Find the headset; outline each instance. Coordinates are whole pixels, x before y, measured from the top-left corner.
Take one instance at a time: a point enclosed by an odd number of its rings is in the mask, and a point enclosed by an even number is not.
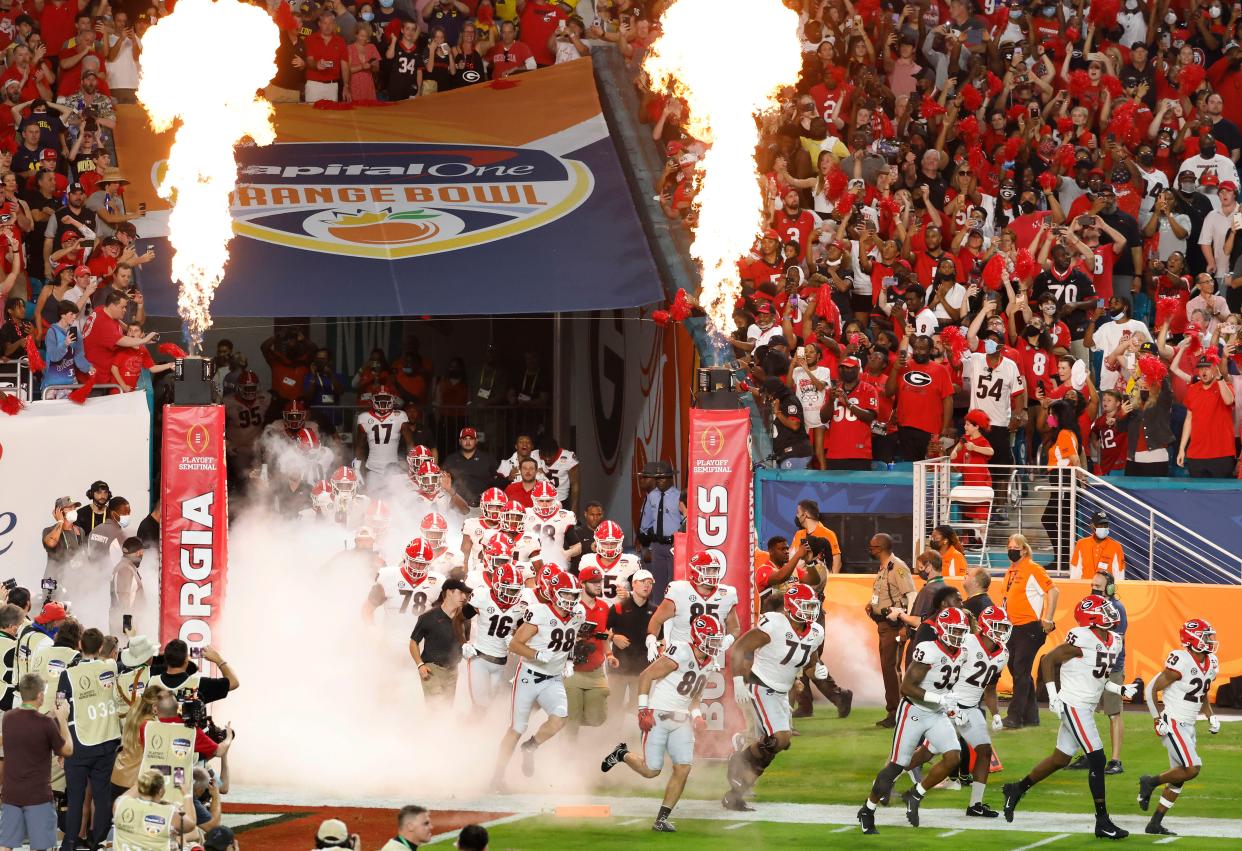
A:
[[[1104,589],[1104,592],[1107,597],[1114,597],[1116,593],[1116,581],[1110,571],[1098,571],[1097,574],[1106,577],[1107,583]]]

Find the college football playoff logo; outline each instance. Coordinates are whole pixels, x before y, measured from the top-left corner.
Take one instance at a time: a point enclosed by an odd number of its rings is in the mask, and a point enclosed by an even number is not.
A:
[[[725,440],[722,430],[715,426],[709,426],[702,431],[700,438],[701,447],[705,454],[714,457],[718,455],[724,450]]]
[[[196,455],[202,455],[206,454],[210,445],[210,432],[208,428],[201,424],[195,424],[187,431],[186,438],[186,443],[190,452]]]

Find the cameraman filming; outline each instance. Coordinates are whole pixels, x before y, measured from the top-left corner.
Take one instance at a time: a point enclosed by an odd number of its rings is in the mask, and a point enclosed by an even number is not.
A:
[[[215,664],[223,677],[204,677],[196,663],[190,660],[190,649],[185,641],[174,639],[165,646],[163,655],[153,660],[151,670],[151,682],[162,686],[175,692],[188,689],[196,691],[199,700],[206,704],[225,698],[229,692],[239,687],[239,679],[231,667],[213,647],[208,646],[201,649],[201,660]]]
[[[203,760],[209,760],[217,756],[224,757],[230,748],[234,738],[234,734],[230,726],[225,729],[223,739],[218,743],[206,734],[202,727],[191,723],[191,719],[187,719],[182,716],[183,701],[179,701],[176,692],[163,688],[154,701],[156,715],[154,719],[145,723],[138,731],[139,741],[144,746],[144,754],[147,744],[146,733],[151,723],[173,724],[191,726],[195,730],[194,753]],[[186,700],[185,704],[193,704],[193,700]]]

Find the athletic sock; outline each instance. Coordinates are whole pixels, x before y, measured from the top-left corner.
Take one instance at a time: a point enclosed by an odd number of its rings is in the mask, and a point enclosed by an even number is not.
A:
[[[1159,827],[1166,812],[1158,810],[1152,814],[1149,824]]]
[[[1018,784],[1020,791],[1025,792],[1027,791],[1035,785],[1035,781],[1032,780],[1029,774],[1021,779]]]
[[[660,806],[657,817],[657,821],[661,821],[666,820],[671,813],[673,808],[666,806]]]
[[[915,796],[920,799],[926,796],[926,790],[921,783],[916,783],[913,789]]]
[[[533,750],[539,747],[539,742],[533,736],[521,745],[522,749],[527,750]]]
[[[875,811],[877,807],[876,803],[869,798],[865,800],[864,804],[866,808],[872,811]]]
[[[987,786],[984,782],[973,781],[971,785],[971,794],[970,805],[974,805],[982,803]]]

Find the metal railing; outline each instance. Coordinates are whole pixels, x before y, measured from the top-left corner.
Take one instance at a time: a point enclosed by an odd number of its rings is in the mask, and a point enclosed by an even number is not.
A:
[[[0,362],[0,390],[16,394],[18,398],[24,401],[31,401],[34,397],[34,377],[30,367],[28,358],[23,357],[15,360]]]
[[[1121,545],[1125,557],[1127,578],[1226,584],[1242,584],[1242,555],[1232,553],[1114,484],[1079,467],[1051,468],[1033,465],[991,465],[975,467],[950,463],[946,457],[914,463],[914,552],[922,552],[935,525],[948,524],[963,538],[967,562],[1002,571],[1007,565],[1007,540],[1011,534],[1023,534],[1031,545],[1034,558],[1056,576],[1069,577],[1071,556],[1075,542],[1092,534],[1091,519],[1099,510],[1109,515],[1110,537]],[[987,505],[961,498],[971,482],[970,472],[986,469],[991,477],[993,496]]]
[[[74,391],[82,387],[82,384],[46,385],[42,390],[40,398],[46,400],[66,398]],[[94,384],[90,396],[105,395],[105,393],[95,391],[112,391],[120,388],[119,384]]]

